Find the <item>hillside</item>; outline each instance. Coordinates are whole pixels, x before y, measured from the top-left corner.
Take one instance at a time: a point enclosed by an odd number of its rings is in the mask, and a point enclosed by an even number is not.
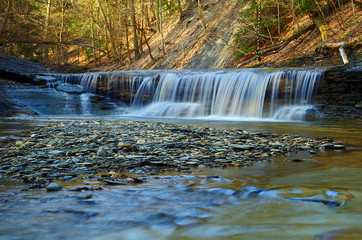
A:
[[[181,0],[174,1],[166,0],[110,0],[106,1],[94,0],[80,0],[76,3],[72,1],[55,0],[46,2],[29,0],[26,9],[18,2],[11,0],[5,0],[6,4],[0,5],[0,19],[3,23],[0,29],[0,53],[12,55],[53,67],[57,71],[63,72],[128,70],[137,69],[192,69],[257,67],[310,66],[322,66],[344,64],[338,49],[342,42],[349,61],[361,59],[362,13],[361,8],[362,4],[358,1],[340,0],[305,0],[301,1],[259,0],[195,0],[191,1]],[[262,60],[257,60],[258,41]]]
[[[263,55],[263,51],[271,47],[268,43],[261,47],[261,61],[255,60],[248,62],[249,59],[256,55],[254,51],[236,59],[235,53],[238,49],[235,42],[235,36],[242,23],[238,13],[246,6],[235,0],[209,0],[204,2],[204,17],[207,24],[207,32],[203,30],[196,3],[189,4],[185,12],[184,20],[180,21],[178,17],[174,17],[173,21],[168,22],[164,35],[166,46],[166,55],[162,57],[160,36],[154,36],[150,42],[151,51],[157,60],[152,62],[146,49],[140,60],[122,69],[126,70],[133,69],[180,69],[187,68],[191,69],[241,67],[279,67],[322,66],[343,64],[338,48],[332,49],[327,48],[323,49],[319,48],[322,44],[321,35],[318,29],[307,16],[302,16],[298,23],[304,26],[310,26],[310,30],[298,37],[276,51]],[[346,50],[349,61],[361,59],[362,14],[360,7],[354,5],[355,12],[352,11],[352,2],[347,2],[338,11],[326,17],[325,22],[328,42],[334,43],[347,42]],[[298,27],[296,24],[290,23],[281,34],[282,38],[276,44],[281,43],[296,32]],[[103,66],[105,70],[119,70],[118,64],[112,64],[108,66]]]

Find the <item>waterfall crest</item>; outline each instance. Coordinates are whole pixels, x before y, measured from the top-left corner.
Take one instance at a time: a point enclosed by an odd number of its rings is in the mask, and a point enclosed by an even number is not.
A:
[[[318,86],[318,81],[323,73],[323,69],[242,69],[240,70],[208,70],[204,71],[196,70],[146,71],[100,73],[57,75],[58,80],[69,83],[82,85],[89,92],[105,96],[115,101],[129,104],[129,115],[146,117],[199,118],[262,119],[287,120],[304,120],[307,113],[314,108],[312,102]]]

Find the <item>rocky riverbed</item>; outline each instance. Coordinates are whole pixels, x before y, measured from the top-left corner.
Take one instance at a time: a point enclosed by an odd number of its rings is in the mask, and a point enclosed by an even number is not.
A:
[[[300,152],[308,154],[314,154],[322,151],[346,148],[330,139],[326,138],[313,139],[286,134],[280,135],[265,132],[251,133],[238,129],[220,129],[152,122],[97,120],[78,120],[59,123],[52,123],[47,126],[25,131],[19,138],[10,137],[0,138],[0,174],[15,179],[37,186],[43,186],[55,180],[69,181],[83,177],[100,180],[110,184],[122,184],[139,183],[146,179],[132,177],[128,175],[147,176],[159,174],[165,171],[174,171],[186,173],[191,173],[201,166],[213,168],[238,167],[250,165],[259,161],[270,161],[279,156],[289,155],[291,161],[301,161],[301,159],[293,159],[293,155]]]

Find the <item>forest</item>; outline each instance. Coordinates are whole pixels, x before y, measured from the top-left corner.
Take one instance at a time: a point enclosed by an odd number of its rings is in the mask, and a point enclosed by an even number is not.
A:
[[[221,15],[212,18],[220,17],[220,19],[211,19],[207,12],[213,10],[213,6],[228,1],[202,0],[2,0],[0,7],[0,52],[47,65],[66,64],[83,64],[95,66],[110,62],[114,63],[121,67],[126,67],[135,62],[143,55],[150,61],[156,61],[163,58],[168,57],[168,43],[177,44],[178,39],[167,38],[164,28],[172,23],[177,25],[183,22],[191,22],[196,14],[196,21],[200,31],[192,33],[200,35],[199,40],[204,36],[204,42],[212,36],[224,33],[214,30],[211,21],[217,21],[222,22]],[[337,14],[337,22],[343,30],[351,27],[358,28],[361,3],[353,0],[237,0],[237,30],[232,37],[233,41],[231,47],[235,58],[242,58],[252,60],[259,59],[261,54],[265,55],[279,51],[295,39],[316,28],[319,33],[320,42],[328,42],[328,35],[333,34],[333,27],[328,26],[326,19],[332,14]],[[346,22],[342,14],[342,7],[348,3],[351,16]],[[348,44],[360,43],[360,34],[349,42],[347,38]],[[340,47],[339,43],[347,40],[341,38],[334,47]],[[158,38],[156,46],[150,44]],[[181,67],[176,64],[173,68]]]

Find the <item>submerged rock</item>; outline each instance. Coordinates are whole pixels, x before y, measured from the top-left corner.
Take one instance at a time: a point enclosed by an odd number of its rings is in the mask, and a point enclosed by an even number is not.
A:
[[[84,89],[82,86],[78,85],[70,84],[66,83],[62,83],[60,84],[56,87],[56,90],[65,92],[70,93],[76,94],[80,94],[86,91]]]

